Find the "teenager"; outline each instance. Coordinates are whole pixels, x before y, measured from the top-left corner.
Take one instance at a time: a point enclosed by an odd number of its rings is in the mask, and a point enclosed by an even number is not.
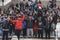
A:
[[[33,36],[37,38],[38,30],[38,25],[37,20],[34,20],[34,25],[33,29],[34,31],[34,35]]]

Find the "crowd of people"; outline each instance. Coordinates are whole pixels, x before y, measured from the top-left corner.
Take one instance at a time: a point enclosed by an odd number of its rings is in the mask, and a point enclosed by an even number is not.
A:
[[[0,9],[0,27],[2,28],[3,32],[3,40],[4,40],[4,39],[6,35],[6,40],[8,40],[8,34],[9,32],[11,36],[12,32],[14,32],[18,39],[19,40],[20,38],[21,31],[23,31],[23,37],[27,37],[25,36],[30,37],[43,38],[44,34],[45,34],[45,38],[50,38],[50,34],[53,30],[54,32],[56,28],[57,21],[60,22],[60,7],[58,6],[57,8],[56,4],[53,4],[52,1],[49,1],[49,5],[46,6],[48,7],[42,7],[42,5],[41,1],[36,2],[38,1],[36,1],[34,2],[30,0],[29,1],[25,3],[24,1],[26,0],[23,0],[23,2],[20,2],[18,5],[18,2],[15,6],[14,4],[10,5],[8,9],[6,10],[4,9],[2,13],[1,8]],[[46,33],[44,33],[44,32],[45,32]]]

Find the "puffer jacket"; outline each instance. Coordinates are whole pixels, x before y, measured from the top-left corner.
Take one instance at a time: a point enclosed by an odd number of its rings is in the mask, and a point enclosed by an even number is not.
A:
[[[15,29],[20,30],[24,29],[23,28],[22,24],[23,26],[23,22],[25,17],[23,13],[22,18],[23,19],[17,20],[19,19],[15,20],[11,20],[14,24],[15,22]]]
[[[38,26],[36,22],[34,24],[34,29],[33,27],[34,31],[34,32],[38,31]]]
[[[24,21],[23,24],[23,29],[27,28],[26,27],[26,21]]]

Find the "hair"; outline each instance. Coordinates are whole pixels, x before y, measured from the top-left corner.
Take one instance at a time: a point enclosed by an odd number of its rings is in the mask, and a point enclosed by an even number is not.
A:
[[[41,1],[38,2],[41,4]]]

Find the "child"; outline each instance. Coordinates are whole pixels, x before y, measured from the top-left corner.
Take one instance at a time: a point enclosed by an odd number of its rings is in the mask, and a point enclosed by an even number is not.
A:
[[[36,19],[34,22],[34,37],[37,37],[38,28],[37,21]]]
[[[26,25],[26,21],[24,19],[23,26],[23,37],[25,37],[27,32],[26,33],[27,28]]]

